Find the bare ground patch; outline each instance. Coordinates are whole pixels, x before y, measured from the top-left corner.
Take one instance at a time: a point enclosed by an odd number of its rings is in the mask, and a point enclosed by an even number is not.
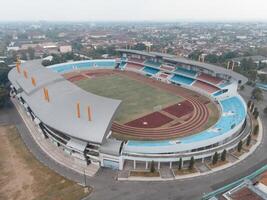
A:
[[[73,182],[64,178],[40,163],[27,149],[19,136],[15,127],[13,126],[2,126],[0,129],[0,138],[1,142],[0,149],[0,199],[25,200],[51,200],[55,199],[74,200],[79,199],[89,194],[89,192],[84,190],[84,188]],[[89,191],[91,191],[90,187]]]

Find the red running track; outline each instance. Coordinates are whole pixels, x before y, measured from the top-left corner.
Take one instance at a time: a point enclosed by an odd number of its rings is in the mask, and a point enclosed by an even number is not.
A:
[[[176,126],[160,128],[140,128],[132,127],[114,122],[113,123],[111,130],[122,135],[129,136],[137,140],[158,140],[174,138],[192,134],[192,132],[204,125],[207,121],[209,116],[209,112],[207,107],[196,98],[191,96],[189,97],[185,94],[180,95],[185,98],[191,103],[194,108],[194,115],[187,121],[181,124],[177,124]]]
[[[131,127],[144,128],[156,128],[168,123],[172,121],[173,121],[173,119],[159,112],[154,112],[137,119],[136,119],[125,124],[126,125]]]

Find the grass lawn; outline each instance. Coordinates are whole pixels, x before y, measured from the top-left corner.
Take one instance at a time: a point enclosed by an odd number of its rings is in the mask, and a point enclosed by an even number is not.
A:
[[[87,191],[76,183],[66,179],[48,168],[35,159],[25,146],[17,132],[16,128],[13,126],[2,126],[0,129],[0,137],[1,141],[0,150],[0,199],[8,199],[21,200],[25,199],[30,200],[76,200],[89,195],[91,188]]]
[[[108,75],[110,76],[97,77],[97,78],[82,80],[75,83],[80,87],[85,90],[98,95],[116,99],[122,100],[117,117],[115,120],[121,123],[127,122],[142,116],[147,113],[154,112],[153,107],[160,105],[163,107],[182,101],[182,97],[174,95],[174,94],[164,90],[157,88],[155,88],[139,81],[126,77],[119,75]]]

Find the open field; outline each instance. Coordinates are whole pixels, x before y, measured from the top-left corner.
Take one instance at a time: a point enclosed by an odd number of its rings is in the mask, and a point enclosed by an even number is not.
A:
[[[88,195],[89,191],[84,191],[84,188],[71,181],[68,180],[52,171],[35,159],[25,146],[18,134],[16,128],[13,126],[2,126],[0,129],[0,137],[1,141],[0,150],[0,199],[7,200],[7,199],[18,200],[67,200],[76,200]],[[91,188],[89,188],[90,192]]]
[[[146,114],[154,111],[154,107],[160,105],[163,107],[165,107],[181,101],[183,98],[179,96],[159,88],[156,88],[149,85],[133,79],[117,74],[114,74],[106,76],[102,76],[95,78],[83,80],[76,82],[78,86],[85,90],[98,95],[116,99],[122,100],[117,117],[115,120],[121,123],[125,123],[129,121],[140,117]]]

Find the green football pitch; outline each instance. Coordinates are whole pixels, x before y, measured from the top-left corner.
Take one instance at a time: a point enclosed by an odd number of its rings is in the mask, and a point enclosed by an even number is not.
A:
[[[133,79],[116,74],[89,79],[86,79],[76,82],[78,86],[87,91],[101,96],[122,100],[117,116],[115,120],[121,123],[127,122],[142,116],[148,113],[155,111],[156,108],[165,107],[181,101],[183,98],[167,91],[157,88]]]

